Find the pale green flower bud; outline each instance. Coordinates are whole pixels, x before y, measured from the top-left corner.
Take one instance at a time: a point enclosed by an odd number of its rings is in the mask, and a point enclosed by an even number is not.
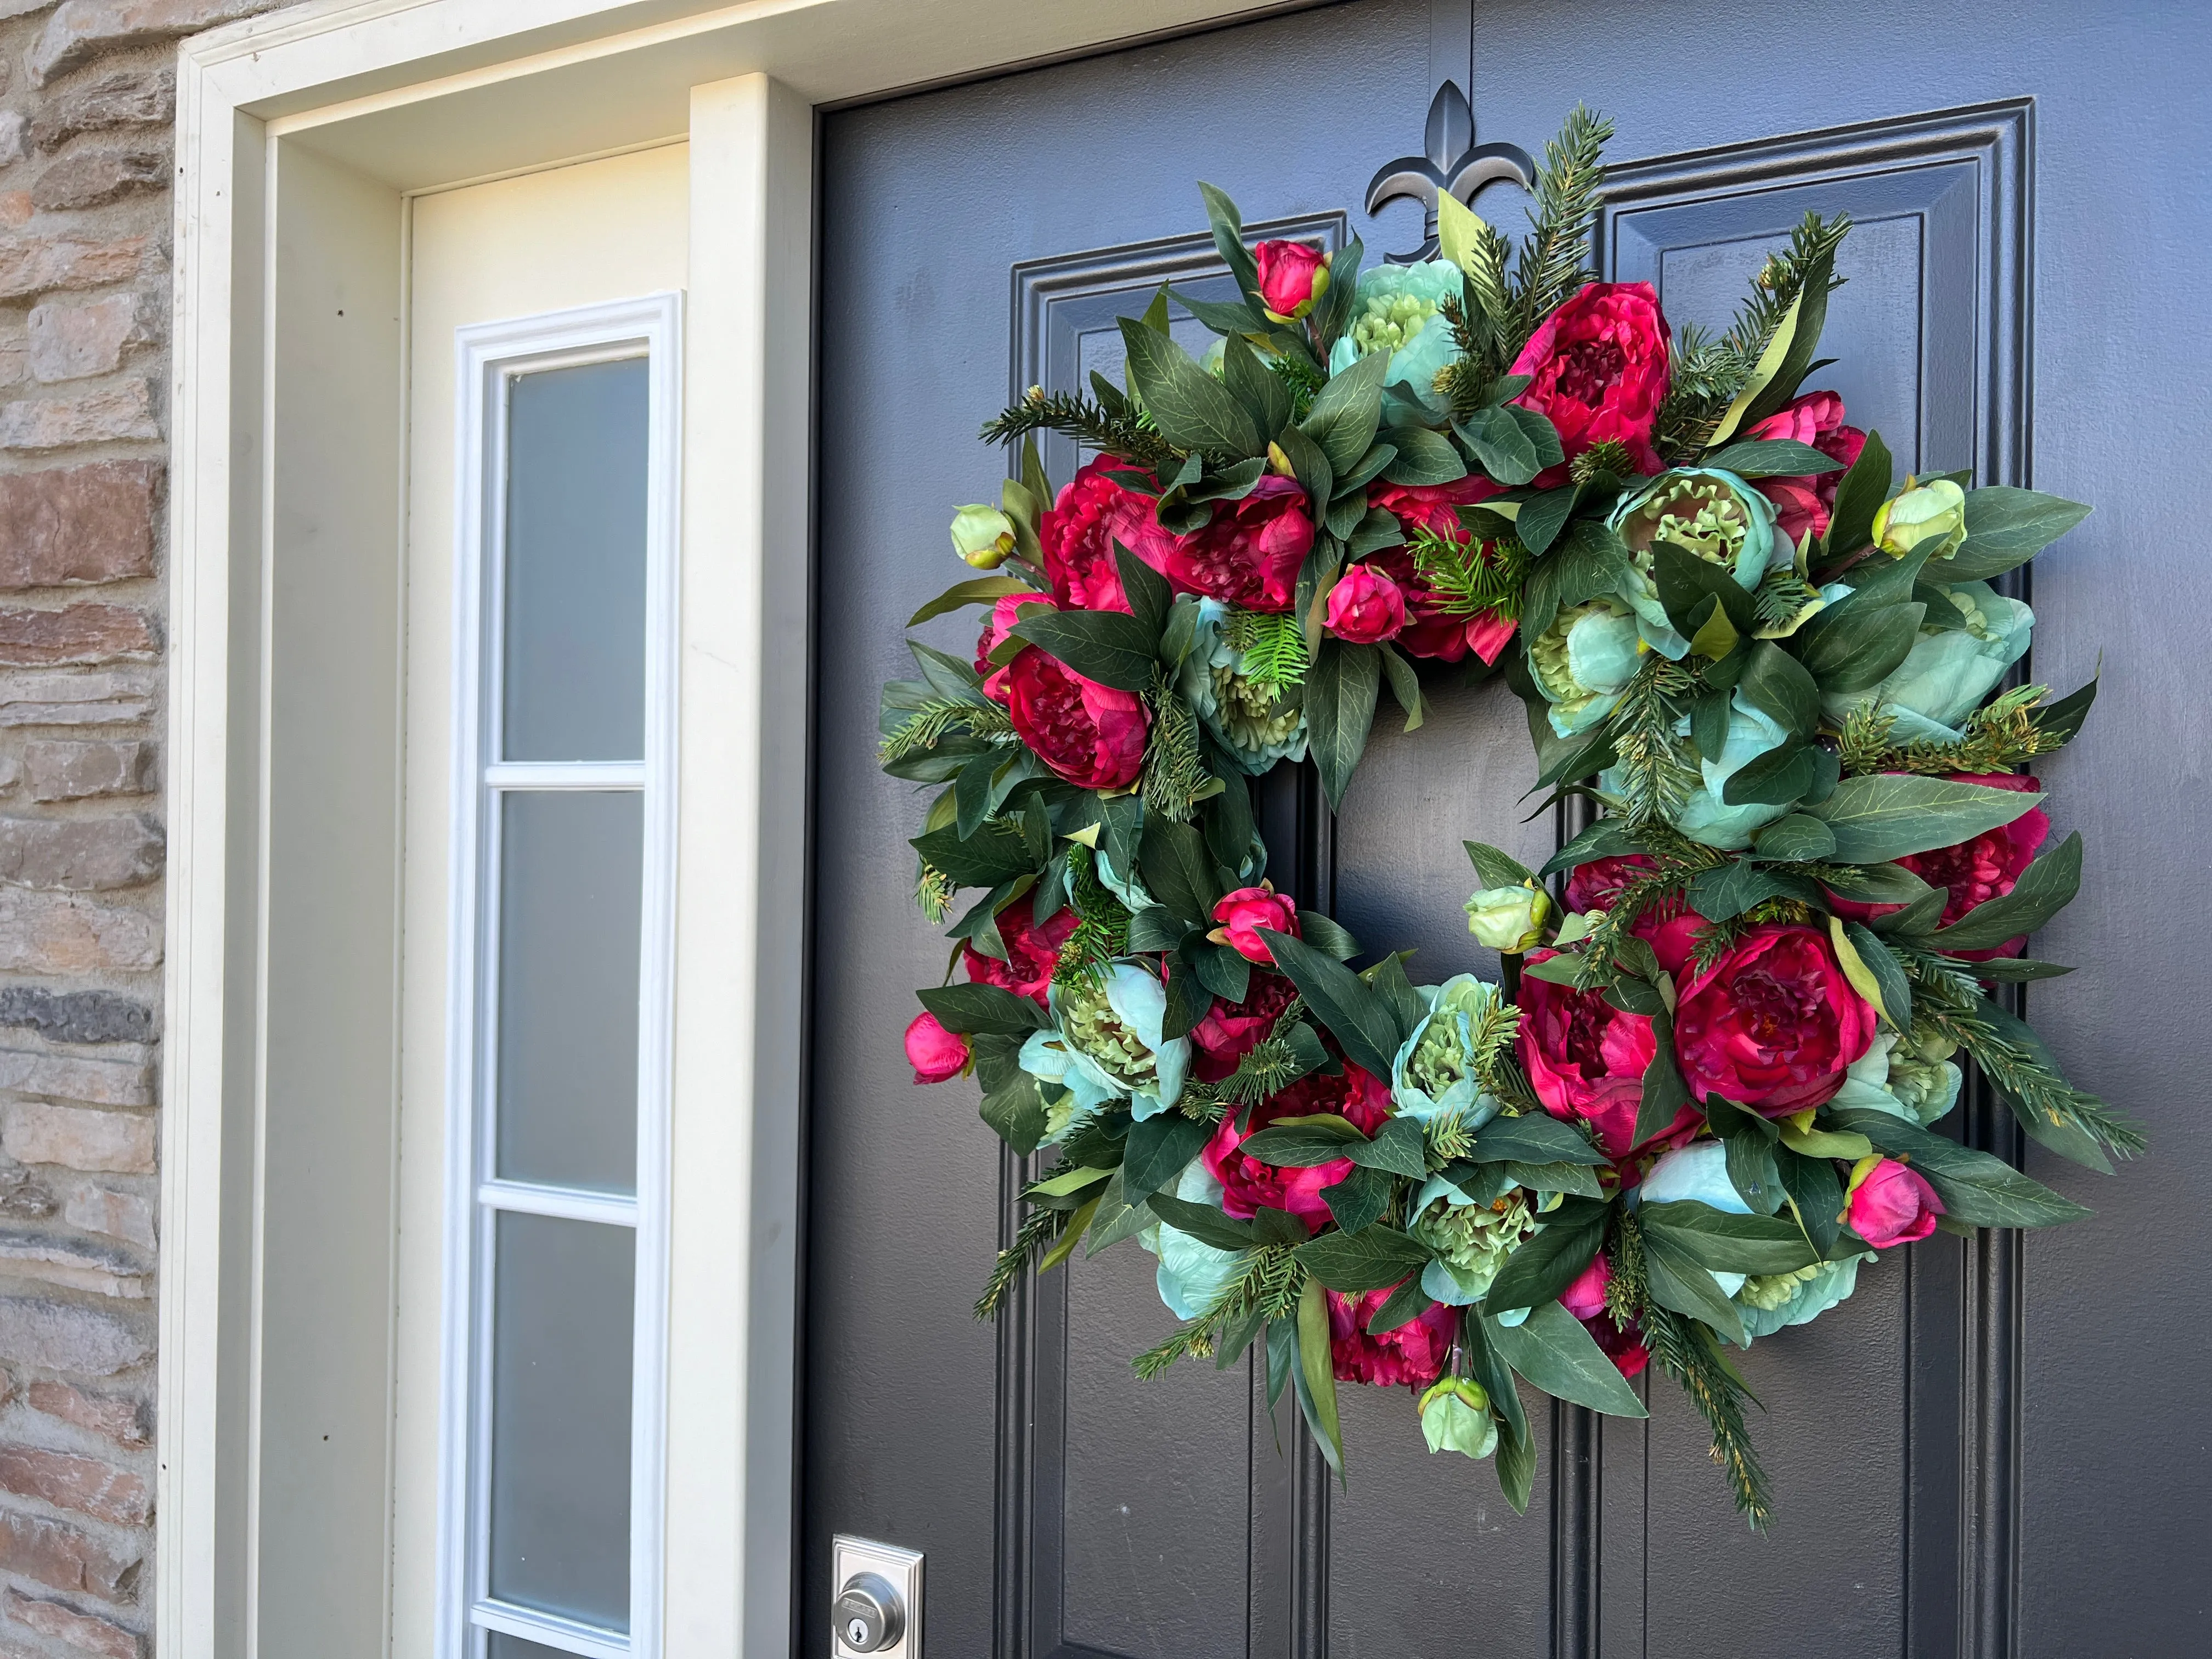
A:
[[[1498,1431],[1486,1390],[1468,1378],[1446,1376],[1424,1393],[1419,1406],[1424,1434],[1431,1452],[1456,1451],[1477,1460],[1490,1455],[1497,1444]]]
[[[1531,880],[1518,884],[1477,890],[1466,902],[1469,930],[1479,943],[1505,954],[1518,954],[1532,949],[1541,941],[1543,927],[1551,914],[1551,901],[1541,887]]]
[[[951,526],[951,537],[956,550],[963,560],[978,569],[996,569],[1014,550],[1018,541],[1015,522],[1001,509],[980,503],[959,507]]]
[[[1946,558],[1954,552],[1966,538],[1965,494],[1960,485],[1948,479],[1937,478],[1919,485],[1908,478],[1906,489],[1879,508],[1873,524],[1873,540],[1883,550],[1899,558],[1930,542],[1930,559]]]

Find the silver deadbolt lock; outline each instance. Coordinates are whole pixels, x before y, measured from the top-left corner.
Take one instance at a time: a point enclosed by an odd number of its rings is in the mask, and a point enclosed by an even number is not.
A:
[[[852,1577],[841,1589],[833,1612],[839,1636],[846,1646],[858,1653],[873,1655],[885,1651],[903,1635],[905,1609],[903,1599],[897,1589],[878,1572],[863,1572]]]
[[[840,1534],[832,1540],[832,1582],[838,1585],[831,1614],[833,1659],[860,1659],[860,1656],[876,1656],[882,1659],[919,1659],[922,1554],[917,1552]]]

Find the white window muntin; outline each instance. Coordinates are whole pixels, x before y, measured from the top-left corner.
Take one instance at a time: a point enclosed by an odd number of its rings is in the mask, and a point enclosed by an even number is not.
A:
[[[438,1634],[440,1659],[481,1659],[495,1631],[590,1659],[656,1659],[659,1653],[666,1352],[668,1149],[674,924],[676,614],[681,346],[679,295],[663,295],[457,330],[458,450],[451,937]],[[635,1194],[500,1178],[495,1160],[496,984],[501,804],[508,794],[567,790],[641,793],[643,819]],[[545,1216],[635,1229],[628,1633],[618,1633],[493,1598],[489,1592],[489,1440],[492,1421],[494,1233],[501,1213]],[[643,754],[635,761],[513,762],[501,759],[508,404],[514,382],[530,373],[641,357],[647,362]]]

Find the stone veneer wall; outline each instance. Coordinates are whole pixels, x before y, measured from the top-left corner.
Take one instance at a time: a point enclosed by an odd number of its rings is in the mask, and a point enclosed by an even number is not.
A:
[[[258,0],[0,0],[0,1659],[142,1659],[149,1645],[155,1427],[153,1416],[161,933],[165,418],[175,42],[182,35],[266,7]]]

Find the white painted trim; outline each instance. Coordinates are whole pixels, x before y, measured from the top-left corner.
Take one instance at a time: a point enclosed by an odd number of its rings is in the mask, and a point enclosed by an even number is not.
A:
[[[623,1652],[657,1659],[659,1653],[668,1347],[669,1132],[678,771],[676,653],[682,453],[683,336],[680,295],[665,294],[457,330],[451,873],[447,989],[447,1200],[437,1629],[441,1659],[473,1659],[472,1613],[489,1600],[489,1504],[482,1440],[489,1420],[495,1216],[506,1209],[637,1229],[633,1376],[630,1632]],[[639,1037],[637,1191],[634,1200],[493,1179],[492,1111],[498,842],[496,799],[536,778],[536,787],[640,789],[644,807]],[[501,659],[508,387],[520,374],[643,356],[648,360],[644,758],[641,763],[496,763],[501,702],[495,680]]]
[[[473,1627],[510,1635],[580,1656],[580,1659],[629,1659],[634,1650],[627,1642],[609,1639],[604,1632],[574,1620],[550,1616],[530,1609],[488,1600],[478,1603],[470,1613]]]
[[[331,179],[353,168],[361,202],[661,143],[688,131],[695,146],[690,350],[712,372],[690,377],[683,616],[675,1047],[669,1432],[684,1445],[666,1498],[669,1659],[775,1659],[789,1646],[799,1082],[805,740],[812,167],[811,106],[1310,3],[1310,0],[310,0],[186,41],[179,64],[170,534],[169,766],[157,1535],[152,1617],[161,1659],[254,1656],[251,1581],[261,1551],[247,1504],[261,1436],[254,1256],[264,1236],[259,1070],[271,1039],[256,991],[278,918],[265,885],[271,781],[258,721],[275,622],[262,603],[275,423],[361,392],[272,353],[290,267],[264,250],[325,229],[278,216],[266,186],[283,155],[312,154]],[[369,228],[404,270],[405,214]],[[345,1652],[388,1650],[390,1631],[345,1633]],[[386,479],[391,501],[404,496],[404,458]]]

